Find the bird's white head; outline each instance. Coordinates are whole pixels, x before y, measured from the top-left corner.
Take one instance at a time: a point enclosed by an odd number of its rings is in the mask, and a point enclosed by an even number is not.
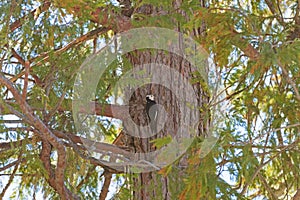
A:
[[[150,94],[148,95],[146,95],[146,99],[148,99],[152,101],[154,101],[154,95]]]

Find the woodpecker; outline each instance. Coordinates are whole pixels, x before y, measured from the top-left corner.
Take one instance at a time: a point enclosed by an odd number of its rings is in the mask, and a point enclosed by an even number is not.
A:
[[[146,102],[147,100],[146,107],[146,112],[148,116],[150,123],[150,127],[152,132],[157,133],[157,121],[158,109],[156,101],[154,100],[154,96],[151,94],[147,95],[146,96]]]

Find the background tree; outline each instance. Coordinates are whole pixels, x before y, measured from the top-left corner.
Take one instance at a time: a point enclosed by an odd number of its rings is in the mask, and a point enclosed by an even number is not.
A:
[[[278,199],[300,199],[299,178],[299,100],[299,44],[300,6],[299,2],[283,1],[212,1],[208,2],[190,1],[81,1],[4,1],[0,2],[1,38],[1,56],[0,91],[1,99],[0,178],[1,198],[18,197],[26,199],[40,191],[45,197],[67,199],[92,198],[105,199],[110,185],[115,198],[122,199],[135,198],[144,200],[153,196],[145,196],[145,190],[158,196],[164,194],[164,199],[251,199],[255,198]],[[96,114],[100,116],[94,123],[105,133],[107,141],[94,143],[76,132],[72,115],[73,84],[78,69],[84,60],[108,42],[112,35],[136,27],[157,26],[180,31],[191,36],[202,45],[209,54],[212,63],[221,77],[226,97],[223,101],[230,101],[223,127],[219,132],[219,140],[207,156],[200,159],[200,148],[203,138],[197,138],[184,158],[186,165],[184,170],[178,168],[180,161],[155,173],[147,174],[132,174],[110,168],[106,163],[92,157],[84,144],[92,144],[96,147],[95,152],[103,154],[112,153],[123,155],[131,151],[139,151],[141,147],[152,148],[146,140],[138,143],[133,139],[126,140],[126,123],[123,130],[117,126],[115,119],[125,121],[124,114],[126,106],[115,105],[115,101],[109,98],[114,95],[112,89],[128,68],[142,62],[143,58],[148,62],[155,58],[164,59],[169,58],[175,61],[173,66],[189,71],[189,64],[176,65],[183,59],[161,51],[138,51],[129,53],[111,65],[98,84],[96,96]],[[140,102],[149,89],[156,95],[163,89],[152,84],[139,89],[131,98],[133,106]],[[152,176],[155,184],[160,179],[167,180],[167,184],[161,187],[155,187],[149,180]],[[204,89],[200,78],[192,77],[199,91]],[[158,100],[166,106],[175,104],[166,100],[167,92]],[[132,115],[136,122],[147,123],[145,116]],[[16,183],[21,186],[9,195],[9,188],[13,188]],[[135,187],[141,182],[147,186],[143,188]],[[199,93],[199,98],[204,98],[203,94]]]

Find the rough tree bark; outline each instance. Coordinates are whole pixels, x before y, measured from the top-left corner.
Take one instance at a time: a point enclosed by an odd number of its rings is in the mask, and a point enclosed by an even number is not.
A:
[[[140,153],[155,151],[155,147],[150,141],[156,138],[168,137],[168,135],[175,136],[178,130],[178,126],[181,116],[186,113],[180,108],[179,103],[182,99],[177,99],[191,95],[182,90],[182,96],[177,98],[173,92],[178,88],[167,88],[162,85],[156,84],[147,84],[137,89],[127,91],[127,98],[130,99],[130,111],[132,119],[136,124],[144,126],[148,124],[146,113],[140,112],[136,112],[137,108],[135,105],[145,104],[145,98],[147,94],[152,94],[155,96],[157,103],[163,106],[168,116],[163,129],[157,135],[146,138],[142,138],[127,136],[126,143],[127,146],[133,146],[135,152],[142,152]],[[144,200],[157,199],[177,199],[183,187],[182,181],[187,167],[187,160],[184,155],[177,163],[173,169],[172,173],[167,176],[158,175],[157,171],[137,174],[133,175],[132,195],[132,199]],[[127,54],[127,57],[134,68],[145,69],[145,65],[151,63],[156,65],[152,67],[142,76],[149,77],[152,73],[160,74],[162,79],[166,79],[167,75],[170,82],[176,82],[172,76],[167,74],[157,66],[157,65],[164,65],[179,72],[183,76],[189,80],[194,76],[192,74],[194,70],[189,62],[182,57],[172,53],[159,50],[144,50],[137,51]],[[208,102],[208,97],[205,93],[200,84],[196,82],[193,86],[194,91],[197,96],[197,108],[203,108]],[[150,5],[145,5],[137,11],[146,15],[159,15],[165,12],[159,8],[155,8]],[[207,123],[204,121],[199,121],[199,125],[195,135],[204,135]],[[177,8],[179,13],[186,17],[185,13],[180,10],[181,1],[174,1],[174,7]],[[181,30],[180,24],[174,22],[174,30],[179,31]],[[135,74],[133,78],[142,79],[140,74]],[[194,32],[203,32],[203,26]],[[125,131],[127,125],[125,120],[124,125]],[[200,2],[201,6],[204,6],[204,2]],[[203,115],[203,113],[198,114]]]

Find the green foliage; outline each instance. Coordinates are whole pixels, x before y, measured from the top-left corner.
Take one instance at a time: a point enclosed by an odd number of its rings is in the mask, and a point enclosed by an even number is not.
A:
[[[196,139],[186,156],[188,167],[184,173],[178,168],[179,161],[159,171],[157,177],[162,179],[168,177],[171,182],[168,189],[175,199],[291,199],[298,188],[300,181],[299,131],[300,111],[299,93],[300,77],[299,59],[300,52],[298,15],[299,7],[295,1],[270,1],[274,6],[267,5],[265,1],[210,1],[209,7],[200,7],[198,1],[183,1],[180,7],[175,7],[173,1],[144,0],[131,2],[136,11],[149,4],[164,11],[162,15],[157,16],[134,12],[131,18],[132,27],[155,26],[174,29],[174,24],[180,25],[180,31],[192,35],[205,48],[222,79],[226,96],[224,100],[230,102],[223,125],[218,131],[219,141],[205,158],[200,158],[200,151],[203,139]],[[15,50],[23,60],[31,62],[28,91],[26,101],[38,118],[51,129],[72,134],[76,133],[70,109],[73,96],[73,86],[76,73],[83,61],[93,53],[96,48],[91,41],[81,37],[99,25],[91,22],[91,14],[100,6],[112,15],[121,12],[121,8],[108,1],[79,0],[53,1],[49,9],[45,11],[38,10],[32,15],[28,13],[44,1],[21,1],[1,1],[0,6],[0,73],[10,80],[21,94],[24,84],[23,65],[13,55]],[[0,168],[4,167],[19,158],[23,159],[18,166],[17,173],[22,175],[20,179],[20,191],[12,194],[11,198],[27,199],[29,194],[37,188],[50,199],[59,199],[57,192],[47,182],[49,176],[40,158],[41,150],[41,140],[39,131],[34,132],[26,120],[19,123],[10,123],[0,124]],[[67,146],[67,166],[65,174],[67,188],[82,198],[94,199],[103,183],[102,170],[83,159],[72,147]],[[123,93],[122,85],[117,85],[120,81],[134,85],[142,83],[138,80],[123,76],[132,68],[126,56],[115,55],[119,57],[110,65],[102,76],[95,91],[95,99],[100,103],[110,103],[110,97],[120,97]],[[13,109],[20,119],[24,117],[20,105],[2,84],[0,88],[1,104],[1,120],[6,120]],[[107,142],[111,143],[120,130],[115,122],[108,118],[98,117],[88,125],[97,125],[99,131],[105,134]],[[136,177],[132,175],[120,175],[114,181],[118,186],[116,199],[127,199],[132,193],[132,186]],[[199,73],[195,72],[190,80],[192,84],[199,83],[207,93],[209,88]],[[170,136],[152,141],[158,149],[170,143]],[[102,33],[95,42],[108,44],[108,33]],[[57,161],[57,151],[53,149],[50,157],[53,167]],[[20,19],[21,26],[12,32],[10,25]],[[149,190],[157,187],[161,188],[160,184],[152,182],[149,186]],[[11,174],[14,171],[12,167],[0,172]],[[101,11],[97,19],[104,19],[106,13]],[[201,27],[206,27],[203,33],[194,33]],[[184,180],[178,178],[177,173],[184,174]],[[142,41],[144,36],[135,36]],[[156,199],[163,199],[158,194]]]
[[[286,21],[285,25],[277,21],[277,17],[271,13],[267,5],[260,1],[238,2],[241,4],[226,3],[222,1],[212,3],[209,9],[198,9],[198,14],[193,16],[193,20],[187,23],[186,27],[190,29],[204,21],[207,27],[207,36],[203,42],[214,58],[214,63],[220,67],[225,78],[224,81],[228,97],[230,97],[231,107],[225,129],[220,131],[220,145],[216,156],[218,163],[219,174],[227,174],[232,178],[231,182],[237,185],[236,189],[225,182],[220,182],[223,187],[218,189],[223,199],[235,197],[242,198],[248,191],[250,199],[260,195],[266,198],[274,198],[274,193],[280,200],[286,195],[291,197],[297,186],[293,184],[287,184],[283,187],[283,182],[295,183],[299,181],[299,173],[294,170],[299,169],[299,163],[294,165],[289,164],[294,156],[298,157],[295,152],[298,148],[293,145],[297,140],[298,134],[299,102],[295,96],[295,92],[282,73],[282,66],[289,70],[289,75],[298,86],[299,82],[298,76],[299,72],[298,60],[299,50],[298,39],[291,42],[286,40],[290,32],[290,28],[294,26],[293,21]],[[259,55],[255,60],[251,59],[248,47],[250,43]],[[281,12],[286,11],[286,7],[279,5]],[[285,164],[291,167],[292,171],[287,172]],[[242,196],[238,194],[239,189],[243,190]],[[284,192],[284,188],[290,191]],[[297,177],[294,181],[292,176]],[[268,191],[273,191],[273,195]]]
[[[162,138],[158,138],[151,141],[151,143],[153,143],[155,147],[159,149],[164,146],[168,144],[172,141],[172,138],[169,134],[169,136]]]

